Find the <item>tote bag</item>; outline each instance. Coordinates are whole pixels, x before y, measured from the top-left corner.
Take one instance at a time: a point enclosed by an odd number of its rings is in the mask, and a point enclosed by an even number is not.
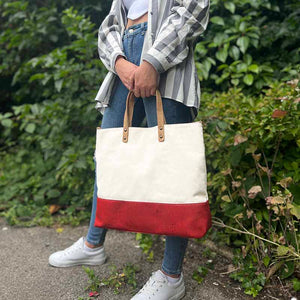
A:
[[[211,217],[208,200],[206,166],[202,124],[200,121],[187,123],[166,124],[160,92],[156,89],[157,126],[151,127],[131,127],[135,98],[133,92],[129,91],[126,102],[123,127],[102,129],[97,127],[95,156],[96,162],[97,202],[96,216],[94,226],[136,232],[196,238],[203,237],[211,225]]]

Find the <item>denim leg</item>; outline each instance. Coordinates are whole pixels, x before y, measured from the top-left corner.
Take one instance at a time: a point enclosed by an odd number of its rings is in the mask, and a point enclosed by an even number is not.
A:
[[[128,89],[124,85],[121,80],[117,76],[116,80],[114,92],[112,96],[111,103],[109,107],[107,107],[104,113],[101,125],[101,129],[104,130],[106,128],[123,127],[123,123],[126,106],[126,100],[128,93]],[[104,243],[105,238],[107,230],[106,228],[99,227],[95,227],[94,224],[96,214],[97,204],[97,194],[96,173],[95,178],[93,200],[91,216],[89,228],[86,239],[91,245],[96,245]],[[143,103],[141,98],[136,98],[135,101],[133,117],[132,122],[132,126],[139,127],[145,117],[145,113]]]
[[[94,225],[97,203],[97,192],[96,175],[95,178],[94,189],[93,198],[92,209],[89,228],[86,238],[87,242],[93,245],[97,245],[105,243],[104,242],[107,230],[106,228],[96,227]]]
[[[188,243],[188,238],[186,238],[175,236],[166,236],[166,241],[165,245],[164,258],[161,267],[162,270],[168,274],[172,275],[176,275],[180,274],[182,270],[182,266],[185,253]],[[192,122],[192,117],[191,113],[190,108],[183,104],[175,100],[162,97],[163,108],[165,116],[166,122],[168,124],[183,123]],[[152,127],[157,125],[156,104],[156,100],[154,96],[150,96],[152,97],[143,98],[148,127]]]
[[[178,275],[181,273],[182,269],[183,261],[186,250],[188,243],[188,238],[179,237],[173,236],[166,236],[165,248],[163,261],[161,267],[162,270],[166,273],[170,275]]]

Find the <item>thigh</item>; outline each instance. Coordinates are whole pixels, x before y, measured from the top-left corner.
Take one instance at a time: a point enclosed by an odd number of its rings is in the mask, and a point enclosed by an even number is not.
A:
[[[162,97],[163,108],[166,121],[167,124],[184,123],[192,122],[192,117],[190,108],[182,103],[172,99]],[[144,105],[147,121],[148,127],[152,127],[157,125],[156,104],[156,97],[154,96],[143,98]]]
[[[118,76],[117,76],[114,84],[109,105],[105,110],[103,116],[101,124],[101,129],[119,127],[123,127],[124,115],[126,107],[126,101],[128,93],[129,92]],[[135,98],[134,114],[133,112],[132,126],[136,127],[140,126],[145,117],[145,112],[143,103],[142,98]]]

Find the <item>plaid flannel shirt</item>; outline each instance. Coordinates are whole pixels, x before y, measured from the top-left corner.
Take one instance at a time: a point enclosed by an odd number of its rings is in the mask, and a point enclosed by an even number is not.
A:
[[[194,119],[197,115],[200,104],[200,84],[194,60],[194,49],[200,35],[207,27],[209,16],[209,8],[210,4],[209,0],[149,0],[148,19],[148,28],[146,32],[144,41],[140,63],[144,60],[152,64],[159,74],[159,89],[162,97],[170,98],[183,103],[191,108],[191,112]],[[118,55],[126,56],[123,51],[122,38],[127,22],[127,12],[122,0],[113,0],[111,8],[109,13],[100,25],[98,33],[98,52],[101,60],[108,71],[100,87],[95,99],[97,101],[96,108],[103,114],[109,103],[114,81],[117,75],[115,68],[115,62]]]

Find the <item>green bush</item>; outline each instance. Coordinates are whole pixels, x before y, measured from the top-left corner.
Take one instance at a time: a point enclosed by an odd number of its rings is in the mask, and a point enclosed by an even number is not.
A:
[[[31,218],[38,208],[53,203],[69,207],[69,212],[73,213],[77,207],[85,207],[89,205],[93,189],[93,155],[95,139],[95,128],[97,124],[94,97],[105,73],[103,65],[97,57],[97,42],[95,38],[96,32],[92,23],[72,9],[66,9],[62,17],[62,22],[71,41],[68,45],[55,49],[45,55],[35,57],[23,64],[15,74],[14,83],[20,85],[19,94],[25,96],[31,88],[39,93],[39,97],[45,99],[39,103],[13,106],[11,112],[0,115],[0,120],[2,127],[0,161],[1,174],[0,181],[0,203],[10,210],[6,214],[12,224],[17,222],[18,217],[27,216]]]
[[[292,1],[246,0],[211,0],[211,8],[210,21],[204,39],[197,44],[195,52],[199,77],[203,81],[203,85],[212,89],[226,90],[230,87],[239,87],[252,93],[260,91],[262,87],[268,86],[274,80],[288,80],[296,77],[300,70],[299,36],[300,32],[300,3],[296,0]]]
[[[47,55],[52,51],[66,45],[70,45],[73,39],[62,20],[63,11],[73,6],[78,11],[78,15],[86,14],[91,17],[94,25],[99,26],[102,19],[106,16],[107,12],[110,7],[111,1],[105,1],[88,0],[83,3],[73,0],[64,0],[60,1],[52,0],[47,0],[40,2],[31,0],[25,1],[15,1],[11,0],[5,1],[0,0],[0,62],[0,80],[1,102],[0,112],[4,112],[10,110],[13,105],[18,105],[26,103],[36,103],[46,100],[42,90],[36,88],[35,84],[28,85],[27,83],[21,82],[14,84],[13,77],[18,70],[31,59],[43,55]],[[90,51],[94,51],[94,57],[98,58],[97,48],[93,47],[97,38],[96,30],[94,32],[94,38],[91,44],[86,46],[90,46]],[[101,78],[98,78],[98,82],[95,78],[93,84],[98,83]],[[78,33],[83,32],[79,29]]]
[[[259,97],[246,96],[242,93],[240,88],[234,88],[222,93],[204,93],[202,99],[202,109],[197,118],[204,122],[209,192],[215,225],[224,228],[224,238],[228,245],[242,247],[242,253],[243,257],[250,256],[252,260],[267,277],[271,267],[276,263],[285,264],[288,271],[281,274],[282,278],[286,278],[292,275],[295,269],[300,267],[300,235],[299,231],[300,207],[300,190],[299,186],[300,176],[299,168],[300,162],[300,135],[299,108],[300,90],[297,86],[299,80],[294,80],[287,83],[273,83],[270,89],[263,90]]]

